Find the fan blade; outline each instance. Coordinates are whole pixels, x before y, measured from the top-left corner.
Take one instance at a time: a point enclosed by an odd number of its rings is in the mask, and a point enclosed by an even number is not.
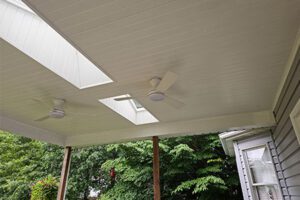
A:
[[[114,98],[115,101],[123,101],[127,100],[134,99],[134,97],[121,97],[119,98]]]
[[[48,115],[43,117],[42,117],[35,120],[36,121],[43,121],[51,117]]]
[[[96,117],[99,115],[95,114],[91,114],[79,112],[71,112],[67,111],[67,116],[71,116],[69,115],[74,116],[79,116],[92,117]]]
[[[85,110],[93,110],[98,106],[92,105],[91,105],[83,103],[76,102],[65,100],[64,108],[67,110],[70,109],[78,111]]]
[[[167,103],[167,104],[172,106],[178,109],[182,108],[184,105],[184,103],[176,99],[174,99],[174,98],[167,95],[165,95],[165,100],[164,98],[163,102]]]
[[[165,92],[167,90],[174,84],[178,77],[178,75],[173,72],[169,71],[164,75],[164,76],[160,82],[156,89],[157,90],[161,92]]]
[[[46,109],[51,109],[52,107],[52,105],[51,104],[46,102],[39,99],[30,99],[33,101],[43,106],[44,107],[48,108]]]

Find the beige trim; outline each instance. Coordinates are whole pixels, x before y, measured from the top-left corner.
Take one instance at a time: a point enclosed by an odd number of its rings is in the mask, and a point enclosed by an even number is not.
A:
[[[244,139],[248,137],[252,136],[266,132],[271,128],[267,127],[266,128],[262,128],[252,129],[240,131],[234,131],[226,132],[219,134],[219,137],[221,141],[225,154],[231,156],[235,156],[234,143],[235,142],[239,140]]]
[[[35,127],[18,121],[7,117],[2,115],[0,115],[0,129],[11,132],[15,134],[21,135],[29,138],[47,142],[54,144],[61,145],[59,146],[64,146],[65,139],[66,138],[62,136],[47,130]]]
[[[66,138],[66,146],[84,146],[96,144],[104,144],[137,140],[144,139],[148,139],[152,137],[150,136],[156,135],[160,137],[171,137],[183,135],[193,135],[202,134],[221,131],[234,130],[246,129],[264,127],[269,127],[275,125],[275,120],[273,115],[271,111],[263,111],[261,112],[245,113],[200,119],[185,121],[152,124],[150,125],[145,125],[137,126],[133,128],[108,131],[101,132],[92,134],[71,136]]]
[[[295,133],[297,137],[299,143],[300,145],[300,99],[298,99],[298,101],[291,113],[290,116],[291,121],[295,131]]]
[[[30,138],[55,144],[62,146],[84,146],[96,144],[103,144],[121,142],[144,139],[148,139],[155,135],[162,137],[170,137],[186,135],[192,135],[203,134],[213,132],[244,129],[273,126],[275,123],[274,117],[271,111],[260,111],[262,112],[245,113],[207,118],[185,121],[164,123],[150,124],[138,126],[133,128],[113,130],[114,131],[107,131],[84,135],[80,135],[65,137],[44,129],[38,128],[32,126],[9,118],[4,116],[0,115],[0,129],[12,132]]]
[[[272,105],[272,110],[274,110],[280,95],[283,88],[288,75],[291,68],[293,64],[293,62],[297,53],[297,51],[300,47],[300,29],[299,27],[297,34],[296,33],[296,38],[291,50],[289,57],[285,66],[285,67],[280,83],[275,96],[274,101]]]

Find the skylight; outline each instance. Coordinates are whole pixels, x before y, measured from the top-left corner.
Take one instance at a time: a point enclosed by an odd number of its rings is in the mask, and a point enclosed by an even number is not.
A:
[[[128,94],[127,94],[119,96],[111,97],[103,99],[99,99],[99,101],[108,107],[136,125],[146,124],[151,123],[159,122],[157,118],[156,118],[147,110],[136,100],[131,100],[117,101],[113,100],[116,98],[123,97],[127,97],[131,96]]]
[[[113,81],[88,59],[77,50],[72,45],[53,29],[20,0],[5,0],[0,2],[0,36],[5,40],[47,68],[63,78],[78,88],[81,89],[112,82]]]

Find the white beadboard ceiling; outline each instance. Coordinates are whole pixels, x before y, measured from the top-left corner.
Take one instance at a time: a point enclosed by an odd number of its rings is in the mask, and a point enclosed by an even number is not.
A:
[[[72,84],[81,89],[112,82],[112,80],[108,77],[96,66],[85,57],[75,48],[28,7],[20,0],[4,0],[0,2],[0,36],[5,40],[47,68],[68,81]]]
[[[228,1],[218,0],[205,1],[201,0],[188,1],[180,0],[90,0],[86,1],[58,0],[41,1],[37,0],[28,0],[24,2],[39,15],[109,76],[115,82],[80,90],[47,69],[5,41],[1,38],[0,93],[1,128],[11,130],[27,136],[63,145],[85,145],[123,141],[144,138],[154,135],[168,136],[201,133],[244,127],[271,125],[274,121],[269,114],[284,71],[286,63],[300,24],[300,1],[296,0],[285,1],[279,0]],[[126,94],[141,96],[147,93],[144,82],[155,76],[163,76],[169,69],[180,76],[175,85],[169,90],[169,94],[185,103],[184,107],[177,109],[162,103],[154,103],[144,98],[138,98],[139,102],[153,114],[161,122],[154,124],[136,126],[97,101],[99,99]],[[52,97],[64,98],[75,105],[69,112],[81,112],[96,116],[67,117],[61,120],[52,120],[41,122],[33,121],[48,111],[37,105],[32,99],[48,99]],[[30,135],[30,127],[42,129],[41,135]],[[26,132],[16,126],[15,120],[28,128]],[[53,141],[53,137],[61,137],[60,142]],[[84,103],[84,107],[77,105]]]

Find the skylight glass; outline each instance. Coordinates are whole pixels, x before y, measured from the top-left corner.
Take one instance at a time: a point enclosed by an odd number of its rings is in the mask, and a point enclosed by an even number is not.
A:
[[[112,82],[113,81],[88,59],[77,50],[72,45],[53,29],[20,0],[2,0],[0,3],[0,36],[5,40],[47,68],[63,78],[78,88],[81,89]]]
[[[151,123],[159,122],[157,118],[156,118],[137,101],[135,100],[114,101],[115,98],[126,97],[131,97],[129,96],[131,95],[127,94],[119,96],[111,97],[103,99],[99,99],[99,101],[108,107],[136,125],[146,124]]]

